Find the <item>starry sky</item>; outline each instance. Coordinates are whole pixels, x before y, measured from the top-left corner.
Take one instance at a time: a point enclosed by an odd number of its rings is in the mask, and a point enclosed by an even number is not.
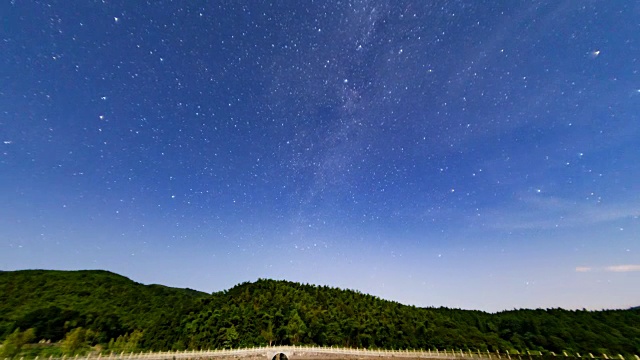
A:
[[[138,281],[214,292],[263,277],[350,288],[407,304],[497,311],[516,308],[621,308],[640,305],[640,73],[640,3],[632,1],[509,1],[447,0],[239,1],[11,0],[0,3],[0,269],[108,269]]]

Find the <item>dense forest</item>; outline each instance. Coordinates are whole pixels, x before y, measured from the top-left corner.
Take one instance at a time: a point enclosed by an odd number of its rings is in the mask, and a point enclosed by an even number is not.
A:
[[[490,314],[485,312],[442,308],[421,308],[399,304],[355,291],[283,281],[263,280],[238,285],[228,290],[211,294],[156,285],[142,285],[119,275],[104,271],[58,271],[28,270],[0,273],[0,357],[71,354],[92,351],[172,350],[214,348],[231,348],[264,345],[308,344],[366,348],[411,349],[457,349],[515,351],[534,350],[559,353],[640,354],[640,309],[596,311],[571,311],[559,309],[516,310]]]

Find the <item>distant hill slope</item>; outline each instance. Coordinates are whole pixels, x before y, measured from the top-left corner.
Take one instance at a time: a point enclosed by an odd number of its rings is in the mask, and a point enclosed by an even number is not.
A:
[[[97,335],[86,339],[87,346],[101,344],[102,348],[117,349],[118,343],[109,341],[134,330],[143,331],[139,341],[127,340],[127,345],[139,350],[154,350],[234,347],[273,344],[309,344],[375,348],[419,348],[501,350],[544,350],[559,353],[563,351],[599,354],[640,354],[640,309],[602,311],[532,310],[519,310],[490,314],[484,312],[441,308],[419,308],[381,299],[355,291],[283,281],[265,280],[240,284],[228,290],[209,295],[191,290],[169,288],[157,285],[141,285],[121,276],[104,271],[83,271],[71,272],[34,270],[0,273],[0,341],[18,327],[23,329],[33,328],[38,339],[60,340],[75,328],[91,329]]]
[[[36,328],[38,337],[55,341],[61,339],[66,331],[79,326],[91,328],[102,332],[106,341],[134,329],[143,329],[158,321],[159,317],[164,314],[192,310],[198,298],[208,296],[208,294],[187,289],[179,289],[156,285],[145,285],[137,283],[123,276],[106,271],[96,270],[73,271],[33,270],[0,272],[0,339],[14,328]]]
[[[249,346],[271,342],[280,344],[305,343],[354,347],[467,349],[514,350],[547,350],[559,353],[563,351],[600,354],[604,352],[629,354],[640,353],[640,311],[621,310],[593,312],[556,309],[544,310],[520,310],[489,314],[484,312],[441,308],[419,308],[388,301],[354,291],[282,281],[260,280],[254,283],[245,283],[202,300],[201,311],[192,314],[182,321],[180,338],[186,346],[195,347]]]

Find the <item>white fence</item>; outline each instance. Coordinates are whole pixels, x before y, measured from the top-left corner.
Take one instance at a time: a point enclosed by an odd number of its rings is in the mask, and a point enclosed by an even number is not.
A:
[[[559,358],[559,360],[588,359],[625,360],[624,356],[620,355],[610,357],[604,354],[600,356],[589,355],[569,355],[565,353],[561,355],[543,355],[539,353],[513,354],[506,352],[499,352],[460,350],[376,350],[330,347],[304,346],[270,346],[268,347],[259,347],[235,349],[209,350],[194,350],[159,352],[91,354],[85,356],[36,358],[33,360],[170,360],[207,359],[233,357],[263,357],[267,360],[271,360],[275,354],[283,353],[294,360],[298,358],[309,358],[322,357],[322,355],[343,355],[347,357],[409,358],[439,359],[446,360],[472,359],[497,360],[545,360]],[[635,360],[640,360],[639,356],[635,355]]]

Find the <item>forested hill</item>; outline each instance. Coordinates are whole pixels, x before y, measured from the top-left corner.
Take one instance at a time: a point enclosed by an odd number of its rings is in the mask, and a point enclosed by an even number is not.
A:
[[[640,353],[640,310],[617,310],[594,312],[556,309],[544,310],[520,310],[489,314],[484,312],[443,308],[420,308],[400,304],[353,291],[281,281],[260,280],[254,283],[245,283],[202,300],[200,310],[183,319],[180,327],[172,327],[177,331],[158,337],[177,339],[181,346],[198,347],[248,346],[267,343],[287,344],[300,343],[354,347],[411,348],[450,348],[503,350],[545,350],[559,353],[563,351],[590,353]],[[150,337],[148,345],[159,348],[166,347],[166,343],[154,344]],[[156,330],[149,335],[161,333]]]
[[[155,285],[145,286],[115,274],[102,271],[63,272],[57,271],[21,271],[0,273],[0,339],[9,339],[18,327],[22,330],[33,328],[33,339],[63,340],[60,344],[69,344],[72,332],[84,334],[82,346],[73,348],[77,351],[93,346],[114,350],[148,350],[238,347],[272,344],[309,344],[375,348],[414,348],[516,350],[562,351],[601,354],[640,354],[640,309],[600,311],[534,310],[519,310],[490,314],[482,312],[441,308],[418,308],[384,300],[354,291],[282,281],[265,280],[237,285],[231,289],[209,295],[189,290],[168,288]]]
[[[55,341],[61,340],[67,332],[77,327],[90,328],[99,333],[97,341],[104,342],[137,329],[145,329],[157,322],[168,313],[188,313],[195,310],[196,299],[208,296],[208,294],[188,289],[171,288],[159,285],[145,285],[137,283],[123,276],[106,271],[94,270],[78,271],[24,270],[22,271],[0,272],[0,341],[17,328],[23,329],[34,328],[37,338]]]

